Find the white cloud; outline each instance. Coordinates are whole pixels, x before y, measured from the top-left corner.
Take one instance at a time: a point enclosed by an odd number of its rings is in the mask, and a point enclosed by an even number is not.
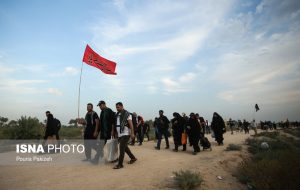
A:
[[[205,74],[207,71],[208,67],[206,66],[204,65],[206,64],[201,63],[197,63],[195,66],[196,69],[198,73],[203,74]]]
[[[49,74],[50,77],[58,77],[71,76],[75,76],[79,74],[80,70],[78,68],[69,66],[67,67],[65,67],[63,71],[52,73]]]
[[[263,0],[261,3],[256,6],[256,13],[262,13],[264,6],[265,6],[265,2]]]
[[[14,68],[1,65],[0,66],[0,74],[3,75],[10,74],[16,70]]]
[[[300,74],[299,75],[300,56],[297,52],[300,42],[300,34],[296,32],[290,32],[279,35],[275,38],[272,37],[264,39],[259,43],[255,44],[248,44],[248,47],[243,49],[237,53],[228,53],[223,55],[213,77],[220,82],[228,86],[227,90],[221,91],[218,96],[218,97],[227,101],[233,101],[241,103],[254,102],[258,100],[271,104],[294,102],[300,103],[299,96],[300,87],[298,87]]]
[[[61,96],[63,93],[59,90],[56,88],[48,88],[47,92],[50,94],[57,95],[57,96]]]
[[[27,80],[9,79],[2,79],[0,82],[0,89],[2,93],[10,93],[12,96],[12,93],[19,94],[32,94],[41,93],[41,90],[34,85],[42,84],[48,81],[42,80]]]
[[[23,72],[35,74],[40,74],[47,71],[48,66],[44,64],[17,64],[13,66],[15,67],[17,72]]]
[[[179,82],[183,83],[187,83],[192,81],[196,78],[196,74],[191,72],[187,73],[186,73],[180,77],[179,78]]]
[[[120,10],[124,10],[125,8],[125,0],[113,0],[114,5]]]
[[[80,71],[76,68],[74,67],[66,67],[64,71],[64,74],[69,75],[77,75],[79,72]]]
[[[189,90],[183,86],[177,81],[174,80],[170,78],[165,77],[167,78],[162,78],[162,82],[164,86],[164,94],[169,95],[173,93],[187,92]]]
[[[164,93],[188,92],[191,88],[182,84],[195,79],[197,73],[206,71],[205,67],[196,66],[196,71],[195,73],[189,72],[185,74],[180,71],[179,67],[185,64],[193,64],[186,61],[190,58],[196,56],[198,51],[204,46],[211,31],[215,28],[230,9],[234,1],[219,1],[215,3],[205,1],[185,2],[163,2],[140,3],[137,10],[135,6],[127,7],[125,1],[117,1],[115,4],[119,11],[121,18],[101,18],[91,29],[93,36],[93,42],[91,45],[103,56],[117,62],[118,74],[118,79],[125,83],[134,83],[138,80],[142,79],[151,82],[151,85],[144,85],[145,90],[150,93],[157,92],[162,86]],[[109,80],[108,84],[115,87],[114,80]],[[182,75],[178,79],[176,75]]]
[[[172,78],[168,77],[163,77],[161,80],[162,83],[164,88],[164,94],[169,95],[175,93],[177,93],[188,92],[192,90],[194,86],[192,82],[196,80],[196,73],[189,72],[183,74],[176,80]]]

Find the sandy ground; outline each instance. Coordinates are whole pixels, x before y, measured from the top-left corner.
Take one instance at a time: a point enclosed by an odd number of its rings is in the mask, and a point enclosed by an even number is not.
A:
[[[243,133],[239,133],[232,135],[228,131],[224,136],[224,146],[217,146],[210,136],[207,136],[212,143],[212,151],[206,150],[201,152],[197,155],[192,155],[192,147],[188,147],[188,152],[175,152],[163,149],[165,145],[164,140],[162,143],[162,149],[158,151],[154,149],[155,143],[152,141],[148,142],[144,142],[143,146],[138,146],[130,147],[135,156],[139,159],[132,165],[126,164],[129,159],[126,154],[125,159],[124,168],[119,170],[112,170],[114,164],[110,163],[102,164],[95,166],[88,163],[73,164],[43,165],[20,165],[0,166],[0,190],[11,189],[28,189],[32,190],[39,189],[92,189],[151,189],[173,189],[172,183],[173,179],[173,171],[178,171],[182,169],[187,169],[199,172],[204,180],[200,189],[207,189],[218,190],[222,189],[239,190],[247,189],[244,185],[240,184],[236,178],[232,176],[236,168],[243,157],[247,156],[246,146],[244,144],[245,139],[251,136]],[[224,151],[229,143],[244,145],[242,151]],[[222,180],[217,179],[217,176],[223,176]]]

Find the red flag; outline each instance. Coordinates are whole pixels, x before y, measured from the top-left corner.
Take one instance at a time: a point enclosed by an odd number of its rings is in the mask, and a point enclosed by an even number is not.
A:
[[[83,60],[86,64],[90,65],[99,69],[106,74],[116,75],[115,71],[116,65],[116,63],[112,61],[106,59],[102,57],[95,52],[87,45],[84,53]]]

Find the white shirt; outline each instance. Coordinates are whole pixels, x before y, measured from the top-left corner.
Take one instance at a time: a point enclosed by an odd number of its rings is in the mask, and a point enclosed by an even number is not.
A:
[[[127,136],[125,135],[130,135],[131,131],[129,127],[128,125],[128,127],[124,127],[123,131],[121,134],[120,131],[121,127],[115,127],[117,128],[118,136],[118,137]],[[120,126],[120,117],[121,113],[118,113],[117,118],[117,126]],[[128,121],[131,120],[132,120],[132,115],[131,117],[130,113],[127,119]]]

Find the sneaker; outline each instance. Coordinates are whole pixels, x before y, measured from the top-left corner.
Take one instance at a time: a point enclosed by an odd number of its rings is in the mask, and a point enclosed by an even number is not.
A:
[[[160,150],[160,148],[159,147],[155,147],[156,150]]]

